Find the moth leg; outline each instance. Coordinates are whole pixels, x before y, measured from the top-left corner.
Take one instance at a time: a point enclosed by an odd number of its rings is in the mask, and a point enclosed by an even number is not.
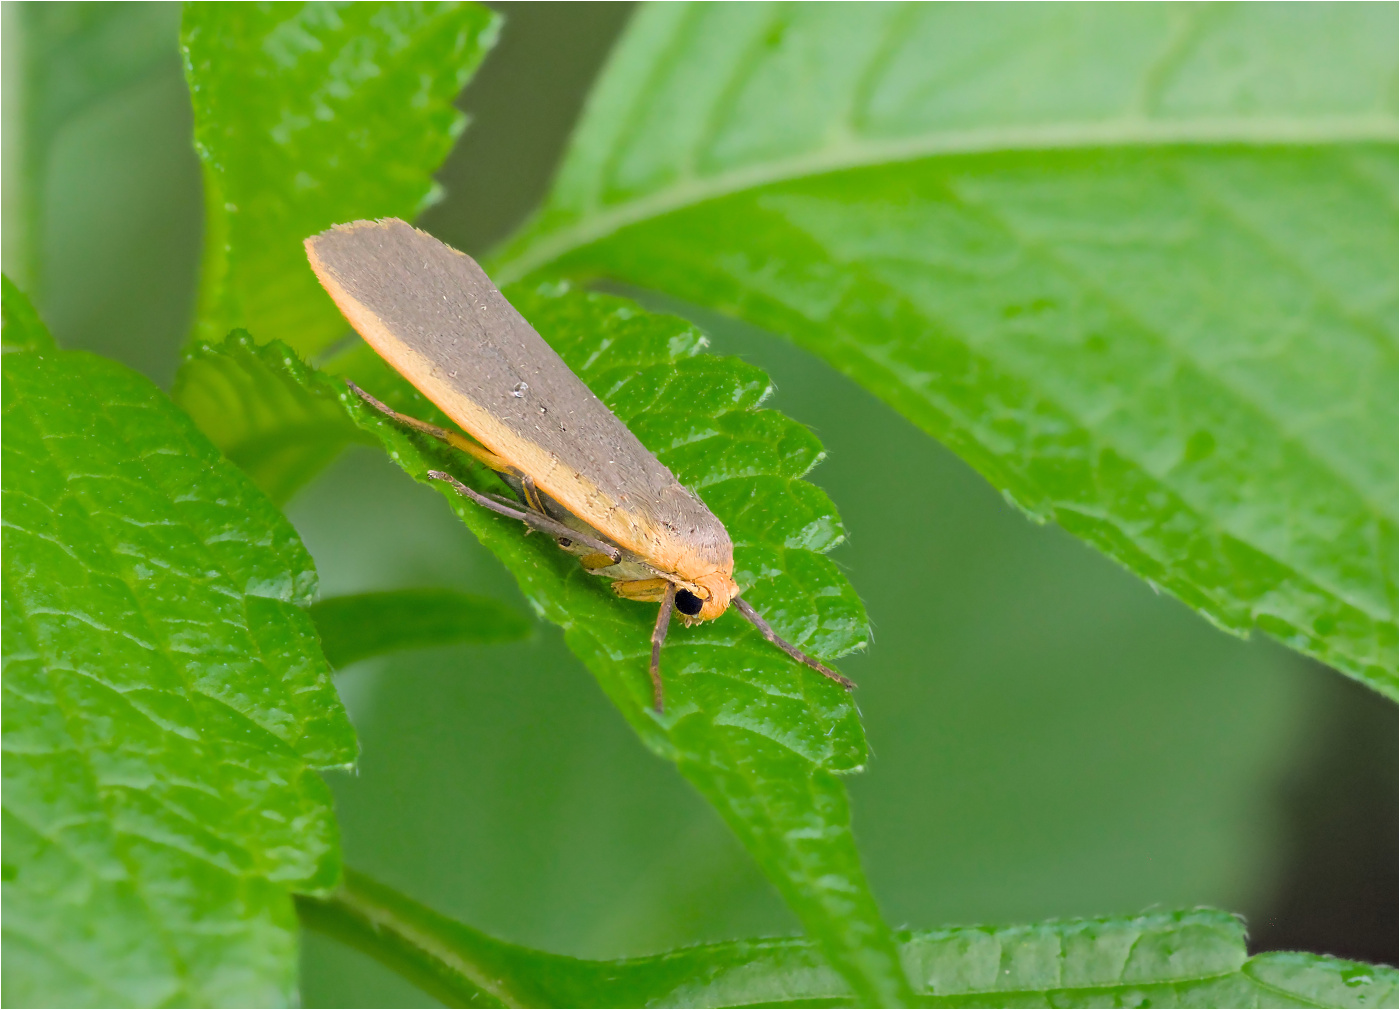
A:
[[[673,592],[673,583],[666,579],[655,578],[638,580],[616,581],[612,582],[612,589],[620,597],[640,602],[661,602],[669,591]]]
[[[347,387],[372,407],[399,423],[428,435],[466,453],[497,472],[515,473],[515,469],[503,459],[472,439],[398,412],[388,406],[347,379]]]
[[[539,494],[534,479],[528,475],[522,474],[520,478],[521,486],[521,496],[531,509],[543,515],[548,515]]]
[[[732,604],[738,612],[757,628],[763,637],[796,660],[812,668],[828,678],[837,682],[849,690],[853,690],[855,686],[853,682],[798,649],[778,636],[771,627],[754,608],[740,597],[734,597]]]
[[[655,710],[659,713],[664,712],[663,685],[660,669],[660,653],[666,637],[675,601],[676,588],[673,583],[667,582],[651,640],[652,647],[649,671],[653,685]]]
[[[447,483],[459,494],[481,506],[505,516],[516,519],[535,529],[548,533],[557,538],[564,537],[576,542],[583,543],[611,559],[611,564],[621,560],[621,553],[614,547],[580,533],[546,516],[514,507],[493,499],[464,485],[454,477],[442,471],[431,470],[426,474],[429,478]]]
[[[509,498],[505,496],[489,492],[479,492],[484,497],[489,499],[495,503],[510,508],[518,509],[521,504],[520,500]]]
[[[601,553],[595,550],[580,557],[580,562],[587,571],[592,572],[615,565],[618,561],[618,555]],[[567,536],[556,536],[556,540],[561,548],[567,550],[577,543],[589,546],[595,545],[599,542],[571,530]],[[479,492],[484,497],[508,509],[517,510],[521,503],[518,499],[512,499],[488,492]],[[545,519],[553,519],[547,512],[540,512]]]

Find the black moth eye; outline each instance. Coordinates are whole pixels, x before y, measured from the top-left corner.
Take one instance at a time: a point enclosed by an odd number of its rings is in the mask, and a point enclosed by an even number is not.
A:
[[[681,589],[676,593],[675,606],[683,615],[694,616],[700,613],[703,603],[700,598],[686,589]]]

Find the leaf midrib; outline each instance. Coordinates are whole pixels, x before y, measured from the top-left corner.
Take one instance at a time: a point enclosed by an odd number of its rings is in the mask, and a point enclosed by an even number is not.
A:
[[[944,992],[929,992],[920,994],[941,999],[991,997],[1003,999],[1037,996],[1044,997],[1054,993],[1062,993],[1092,995],[1137,990],[1150,987],[1177,987],[1228,980],[1244,976],[1250,983],[1270,990],[1272,994],[1294,1000],[1309,1008],[1321,1008],[1324,1004],[1310,1001],[1294,992],[1267,985],[1246,974],[1242,966],[1234,971],[1147,980],[1125,981],[1100,985],[1078,985],[1037,989],[1006,990],[1002,989],[973,989]]]
[[[1241,977],[1278,995],[1306,1002],[1308,1006],[1322,1006],[1291,991],[1261,981],[1246,970],[1249,962],[1246,960],[1233,970],[1166,975],[1147,979],[1121,979],[1111,982],[1014,989],[980,987],[952,988],[940,991],[926,984],[915,989],[920,995],[940,999],[988,997],[1043,996],[1052,993],[1105,993],[1145,987],[1193,985]],[[762,963],[763,955],[813,951],[812,940],[799,938],[776,938],[750,948],[755,955],[749,962],[734,966],[741,971]],[[701,947],[657,957],[643,957],[612,962],[620,969],[652,967],[678,956],[690,955]],[[841,995],[828,989],[811,988],[787,994],[783,1001],[830,998]],[[911,941],[905,940],[898,945],[902,950],[908,952]],[[724,951],[725,944],[714,944],[713,950]],[[1134,949],[1144,938],[1140,937],[1133,944]],[[666,996],[672,996],[679,989],[672,989]],[[726,972],[718,976],[722,982]],[[964,927],[968,932],[976,927]]]
[[[489,272],[499,286],[511,283],[579,248],[608,237],[623,228],[697,204],[750,189],[816,175],[943,156],[1049,150],[1177,145],[1204,146],[1225,144],[1255,146],[1395,142],[1400,135],[1394,118],[1371,114],[1322,118],[1262,117],[1227,117],[1166,121],[1137,116],[1107,120],[944,131],[907,138],[839,144],[798,156],[752,165],[708,177],[688,176],[639,198],[601,208],[594,189],[592,203],[574,213],[575,224],[533,238],[528,230],[489,259]]]

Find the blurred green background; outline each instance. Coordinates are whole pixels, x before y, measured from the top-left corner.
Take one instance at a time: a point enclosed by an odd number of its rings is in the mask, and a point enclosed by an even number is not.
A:
[[[768,333],[631,292],[652,307],[687,313],[710,333],[716,352],[740,355],[768,369],[779,389],[773,405],[816,429],[830,456],[812,476],[840,506],[851,537],[833,556],[863,594],[876,629],[872,649],[841,664],[858,682],[872,753],[866,773],[850,780],[858,833],[875,890],[892,924],[924,927],[1212,904],[1247,914],[1255,948],[1293,947],[1395,963],[1396,710],[1360,686],[1268,642],[1233,640],[1054,527],[1035,527],[951,454],[824,364]],[[359,664],[337,680],[363,742],[359,773],[333,777],[348,862],[448,914],[513,941],[590,957],[644,953],[698,940],[795,930],[794,920],[714,814],[669,767],[645,753],[552,626],[520,646],[440,649]],[[61,343],[118,357],[168,386],[192,311],[200,247],[201,188],[176,44],[178,5],[4,3],[4,269],[31,290]],[[478,254],[505,236],[541,197],[592,79],[630,11],[627,4],[499,4],[507,19],[501,41],[461,100],[474,121],[440,175],[448,196],[422,222],[443,239]],[[317,561],[325,594],[432,584],[490,593],[524,606],[511,580],[445,509],[439,496],[410,482],[377,451],[355,448],[292,502],[289,511]],[[356,953],[309,936],[302,993],[306,1005],[423,1005],[424,996]]]

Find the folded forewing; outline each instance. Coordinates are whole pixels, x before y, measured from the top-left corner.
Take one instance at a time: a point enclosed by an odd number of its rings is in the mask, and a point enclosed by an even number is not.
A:
[[[472,436],[533,478],[539,487],[596,530],[667,571],[680,572],[702,567],[728,568],[733,550],[723,526],[640,442],[583,383],[497,289],[473,259],[401,221],[392,219],[341,224],[306,241],[312,268],[350,322],[377,352]]]

